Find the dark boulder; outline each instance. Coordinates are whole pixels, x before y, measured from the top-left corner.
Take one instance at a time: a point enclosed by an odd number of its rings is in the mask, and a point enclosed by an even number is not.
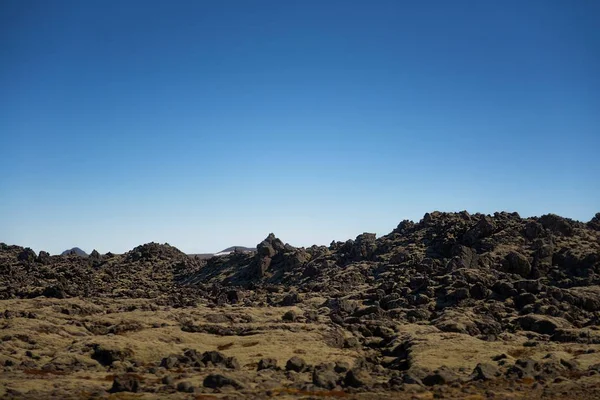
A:
[[[297,318],[297,316],[294,310],[289,310],[282,316],[282,320],[288,322],[295,322]]]
[[[556,342],[565,343],[571,343],[594,344],[600,344],[600,335],[597,331],[593,330],[585,329],[564,329],[560,328],[555,330],[555,333],[552,335],[551,340]]]
[[[518,295],[518,291],[517,291],[512,283],[508,281],[502,280],[504,281],[499,281],[494,284],[493,287],[493,291],[498,294],[501,298],[506,298]]]
[[[571,325],[566,321],[560,318],[545,316],[543,315],[531,314],[516,318],[515,322],[524,330],[536,332],[542,334],[553,335],[558,328],[567,328]]]
[[[365,370],[358,368],[353,368],[346,373],[344,380],[344,384],[345,386],[358,388],[366,386],[370,380],[370,376]]]
[[[232,289],[234,290],[228,290],[226,294],[228,303],[237,304],[242,302],[244,298],[244,293],[240,290]]]
[[[522,293],[514,297],[514,302],[517,309],[521,309],[527,305],[535,303],[537,299],[536,298],[534,294],[530,293]]]
[[[315,386],[330,390],[334,389],[337,385],[339,377],[335,371],[333,365],[322,364],[318,366],[313,370],[312,381]]]
[[[31,263],[35,261],[37,257],[36,254],[31,248],[27,247],[20,252],[17,257],[18,260],[25,263]]]
[[[180,363],[178,358],[175,356],[168,356],[170,357],[166,357],[161,360],[160,366],[166,369],[171,369],[177,367]]]
[[[140,382],[138,377],[134,375],[128,374],[123,375],[114,377],[113,381],[113,385],[109,391],[112,393],[125,392],[138,392],[140,388]]]
[[[486,287],[483,283],[479,282],[476,283],[470,287],[469,292],[470,296],[475,299],[482,300],[480,299],[485,299],[490,295],[492,291]]]
[[[400,234],[400,235],[409,233],[411,231],[415,228],[415,224],[413,221],[407,220],[402,220],[397,226],[392,233]]]
[[[200,362],[205,365],[210,363],[215,366],[225,367],[231,369],[239,369],[239,363],[235,357],[228,357],[221,353],[217,351],[208,351],[203,353]]]
[[[105,366],[110,366],[116,361],[124,361],[132,356],[133,352],[129,349],[122,349],[106,347],[104,345],[96,344],[93,347],[93,352],[91,358],[97,361],[101,364]]]
[[[497,366],[487,363],[479,363],[475,368],[471,376],[472,380],[491,380],[496,378],[501,375],[499,369]]]
[[[534,264],[538,267],[542,267],[546,268],[551,266],[552,262],[553,255],[555,251],[555,246],[553,240],[536,239],[533,244],[534,248],[533,257],[534,255]]]
[[[209,388],[215,389],[220,388],[224,386],[231,386],[237,389],[242,389],[243,385],[231,378],[224,376],[220,374],[211,374],[206,376],[203,382],[203,386]]]
[[[593,269],[600,261],[600,254],[592,249],[584,249],[580,248],[574,249],[565,249],[553,254],[552,263],[577,274],[577,272],[581,273],[584,271]]]
[[[283,299],[280,304],[282,306],[292,306],[296,304],[301,302],[301,300],[297,292],[293,292],[288,294],[283,298]]]
[[[348,314],[352,314],[358,308],[358,303],[354,300],[345,299],[341,298],[333,298],[326,301],[322,306],[330,308],[333,311]]]
[[[42,264],[46,264],[50,263],[51,258],[49,253],[45,251],[40,251],[38,255],[36,260],[37,262]]]
[[[268,369],[278,369],[277,364],[277,360],[273,358],[264,358],[259,361],[257,368],[258,371]]]
[[[537,361],[527,358],[529,359],[518,359],[513,366],[508,369],[506,373],[507,377],[520,378],[518,379],[529,378],[533,378],[537,376],[540,370],[540,365]]]
[[[538,280],[520,280],[513,282],[514,286],[517,290],[527,292],[527,293],[538,294],[544,290],[544,285]]]
[[[365,260],[371,260],[377,248],[376,239],[376,234],[372,233],[363,233],[356,238],[350,251],[350,255],[352,259],[356,261]]]
[[[478,242],[481,239],[492,235],[495,230],[495,226],[493,221],[491,217],[486,216],[482,216],[476,225],[474,226],[465,233],[463,237],[463,241],[467,246],[471,246]]]
[[[547,229],[551,231],[556,234],[560,234],[566,236],[572,236],[574,232],[574,229],[570,221],[564,218],[554,214],[548,214],[539,218],[539,222]]]
[[[431,374],[431,370],[421,367],[413,366],[406,371],[402,376],[403,383],[413,385],[417,385],[422,386],[423,384],[422,380],[427,376]]]
[[[600,231],[600,213],[596,213],[594,217],[587,223],[587,227],[594,230],[599,231]]]
[[[211,363],[214,365],[218,365],[223,364],[226,362],[227,358],[224,354],[217,351],[207,351],[202,354],[202,356],[201,360],[204,364]]]
[[[454,267],[455,269],[462,268],[473,268],[477,266],[478,258],[477,252],[473,248],[465,246],[459,244],[455,244],[451,250],[451,254],[456,260],[459,265]]]
[[[423,384],[427,386],[442,385],[451,383],[456,381],[460,378],[456,374],[446,367],[442,366],[429,375],[428,375],[422,379]]]
[[[89,259],[94,260],[101,260],[102,256],[101,255],[98,251],[94,249],[90,254],[89,257]]]
[[[308,367],[307,366],[305,361],[301,358],[300,357],[294,356],[287,361],[286,366],[286,370],[289,371],[302,372],[306,371]]]
[[[544,236],[544,229],[543,225],[539,223],[534,221],[529,221],[526,225],[523,233],[526,238],[530,240],[533,240],[540,237]]]
[[[505,258],[505,268],[507,272],[517,274],[523,277],[527,277],[530,275],[532,268],[530,263],[526,257],[518,252],[512,251]]]
[[[177,384],[177,391],[180,392],[189,393],[193,393],[194,391],[194,387],[192,383],[188,381],[182,381]]]
[[[266,257],[271,258],[275,256],[276,254],[281,253],[285,251],[285,245],[280,239],[276,238],[274,234],[270,233],[267,238],[257,245],[257,255],[260,257]]]
[[[184,352],[182,356],[178,358],[178,361],[184,364],[196,367],[202,367],[206,364],[202,361],[202,357],[198,354],[196,350],[192,349],[189,349]]]
[[[337,361],[339,362],[336,362],[334,367],[334,371],[338,373],[342,373],[346,372],[350,369],[350,365],[346,362],[342,361]]]
[[[44,289],[42,293],[42,295],[46,297],[51,298],[63,299],[68,297],[68,295],[63,285],[61,284],[57,284],[55,285],[49,286]]]

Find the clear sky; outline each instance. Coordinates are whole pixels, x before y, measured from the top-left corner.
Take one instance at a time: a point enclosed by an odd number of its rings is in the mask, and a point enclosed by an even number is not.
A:
[[[85,250],[123,252],[148,241],[168,242],[187,252],[214,252],[231,245],[255,245],[271,232],[293,245],[329,244],[332,240],[345,240],[365,231],[387,234],[403,219],[417,220],[432,210],[483,212],[506,210],[530,216],[552,212],[587,222],[600,208],[600,2],[595,0],[343,1],[324,0],[122,1],[1,0],[0,11],[0,241],[55,253],[77,245]]]

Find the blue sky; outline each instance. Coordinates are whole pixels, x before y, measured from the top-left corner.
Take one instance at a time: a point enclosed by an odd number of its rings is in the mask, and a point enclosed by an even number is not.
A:
[[[327,244],[332,240],[345,240],[363,232],[389,233],[401,219],[417,220],[432,210],[483,212],[506,210],[529,216],[552,212],[587,222],[600,208],[600,30],[600,1],[397,1],[59,1],[3,0],[0,13],[0,241],[55,253],[74,246],[90,250],[121,252],[148,241],[168,242],[187,252],[214,252],[231,245],[255,245],[271,231],[293,245]]]

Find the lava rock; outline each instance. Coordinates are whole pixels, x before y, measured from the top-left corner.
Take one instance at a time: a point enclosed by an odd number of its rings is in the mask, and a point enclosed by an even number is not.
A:
[[[544,229],[543,225],[539,223],[534,221],[531,221],[526,224],[524,231],[524,234],[527,239],[532,240],[543,236],[544,234]]]
[[[313,384],[319,387],[331,390],[337,386],[338,376],[331,366],[326,365],[322,365],[316,367],[313,371],[312,380]]]
[[[179,359],[175,356],[168,356],[170,357],[166,357],[161,360],[160,366],[165,368],[166,369],[171,369],[177,367],[179,364]]]
[[[552,317],[534,314],[530,314],[518,318],[514,321],[524,330],[536,332],[542,334],[553,335],[558,328],[567,328],[571,325],[566,321],[556,317]]]
[[[471,376],[473,380],[491,380],[497,378],[500,374],[499,368],[494,365],[486,363],[479,363],[475,368]]]
[[[224,386],[231,386],[237,389],[242,389],[243,385],[231,378],[218,374],[211,374],[206,376],[203,382],[203,386],[209,388],[215,389],[220,388]]]
[[[344,381],[345,386],[353,387],[358,388],[366,386],[369,381],[370,381],[370,377],[368,373],[362,369],[354,368],[347,372],[345,376]]]
[[[51,260],[50,255],[48,252],[44,251],[40,251],[38,255],[36,260],[37,262],[42,264],[46,264],[50,263]]]
[[[454,382],[458,380],[458,376],[453,372],[446,367],[442,367],[434,371],[432,374],[431,374],[422,379],[423,384],[427,386],[441,385],[448,384]]]
[[[476,225],[474,226],[465,233],[463,237],[463,242],[469,246],[471,246],[481,239],[489,236],[493,234],[495,230],[495,226],[493,221],[490,217],[486,216],[482,216]]]
[[[277,364],[277,360],[273,358],[264,358],[259,361],[257,368],[258,371],[268,369],[278,369]]]
[[[118,376],[114,377],[113,381],[113,385],[109,391],[112,393],[123,392],[138,392],[140,388],[140,382],[138,378],[134,375],[126,374],[127,375]]]
[[[282,306],[292,306],[296,304],[301,302],[301,300],[297,292],[293,292],[288,294],[283,298],[283,299],[280,304]]]
[[[297,318],[297,316],[294,310],[289,310],[282,316],[282,320],[288,322],[295,322]]]
[[[532,268],[530,263],[527,258],[523,255],[517,252],[512,251],[506,256],[505,260],[505,264],[507,272],[517,274],[523,277],[528,277],[531,273]]]
[[[560,234],[566,236],[573,236],[574,230],[572,224],[566,219],[557,215],[553,214],[548,214],[539,218],[539,222],[547,229],[555,233]]]
[[[17,259],[22,262],[27,263],[33,263],[36,259],[37,258],[36,254],[31,248],[27,247],[18,254]]]
[[[288,371],[303,372],[307,370],[307,366],[305,361],[301,358],[296,356],[294,356],[287,361],[286,366],[286,370]]]
[[[178,383],[176,388],[178,392],[193,393],[194,391],[194,387],[192,383],[187,381],[183,381]]]
[[[132,356],[133,352],[131,350],[127,349],[108,348],[103,345],[95,344],[93,347],[92,359],[96,360],[101,364],[105,366],[109,366],[118,361],[124,361]]]

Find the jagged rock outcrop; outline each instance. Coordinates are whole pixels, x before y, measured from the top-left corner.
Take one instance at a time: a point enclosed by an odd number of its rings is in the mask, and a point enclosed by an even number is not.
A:
[[[587,223],[587,226],[592,229],[598,231],[600,231],[600,213],[596,213],[594,217]]]
[[[270,234],[251,252],[233,252],[204,259],[190,256],[167,244],[146,243],[124,254],[101,254],[94,250],[87,258],[70,255],[51,256],[42,250],[37,256],[32,249],[0,244],[0,299],[11,299],[0,315],[7,333],[3,335],[4,354],[0,366],[10,377],[60,375],[66,371],[91,370],[109,378],[103,391],[168,394],[232,392],[262,397],[267,387],[326,395],[350,392],[372,393],[376,397],[390,391],[434,393],[431,397],[443,397],[452,389],[461,390],[450,398],[460,398],[470,393],[496,393],[497,388],[508,387],[522,393],[570,382],[578,389],[600,372],[595,345],[600,344],[600,232],[597,228],[598,215],[586,224],[549,214],[538,218],[521,218],[517,213],[471,214],[464,212],[430,212],[419,222],[402,221],[390,234],[378,237],[367,232],[345,242],[332,242],[330,246],[294,247]],[[50,335],[56,335],[56,342],[78,352],[77,357],[38,356],[39,347],[51,344]],[[30,327],[39,318],[37,309],[11,308],[22,300],[52,316],[28,335],[8,333],[20,326]],[[151,351],[119,344],[133,340],[144,329],[151,345],[167,349],[152,361]],[[345,359],[319,359],[319,351]],[[122,317],[123,312],[141,319],[132,321]],[[200,373],[204,380],[186,380]],[[312,347],[302,348],[303,341],[310,341]]]
[[[294,304],[284,294],[271,293],[268,285],[282,285],[300,294],[304,292],[320,292],[329,297],[338,298],[364,287],[355,300],[376,303],[382,308],[415,320],[440,318],[431,314],[447,308],[465,305],[473,306],[484,300],[502,302],[509,300],[516,313],[555,313],[553,301],[564,301],[565,289],[600,285],[600,232],[594,228],[596,219],[584,224],[551,214],[536,218],[522,218],[516,213],[481,214],[433,212],[426,214],[420,222],[403,221],[390,234],[377,238],[374,234],[364,233],[346,242],[334,242],[328,247],[295,248],[271,234],[256,247],[256,252],[235,252],[206,260],[189,257],[169,244],[146,243],[122,255],[101,255],[95,250],[87,259],[65,256],[50,256],[42,251],[38,256],[32,250],[3,244],[0,248],[0,261],[3,266],[0,298],[42,296],[114,296],[133,297],[164,296],[165,301],[181,304],[192,304],[194,298],[207,297],[218,303],[245,304],[263,296],[264,301],[273,304]],[[595,300],[570,300],[569,307],[578,310],[571,316],[583,323],[592,317],[587,314]],[[517,283],[524,279],[543,282],[542,289],[531,293]]]

